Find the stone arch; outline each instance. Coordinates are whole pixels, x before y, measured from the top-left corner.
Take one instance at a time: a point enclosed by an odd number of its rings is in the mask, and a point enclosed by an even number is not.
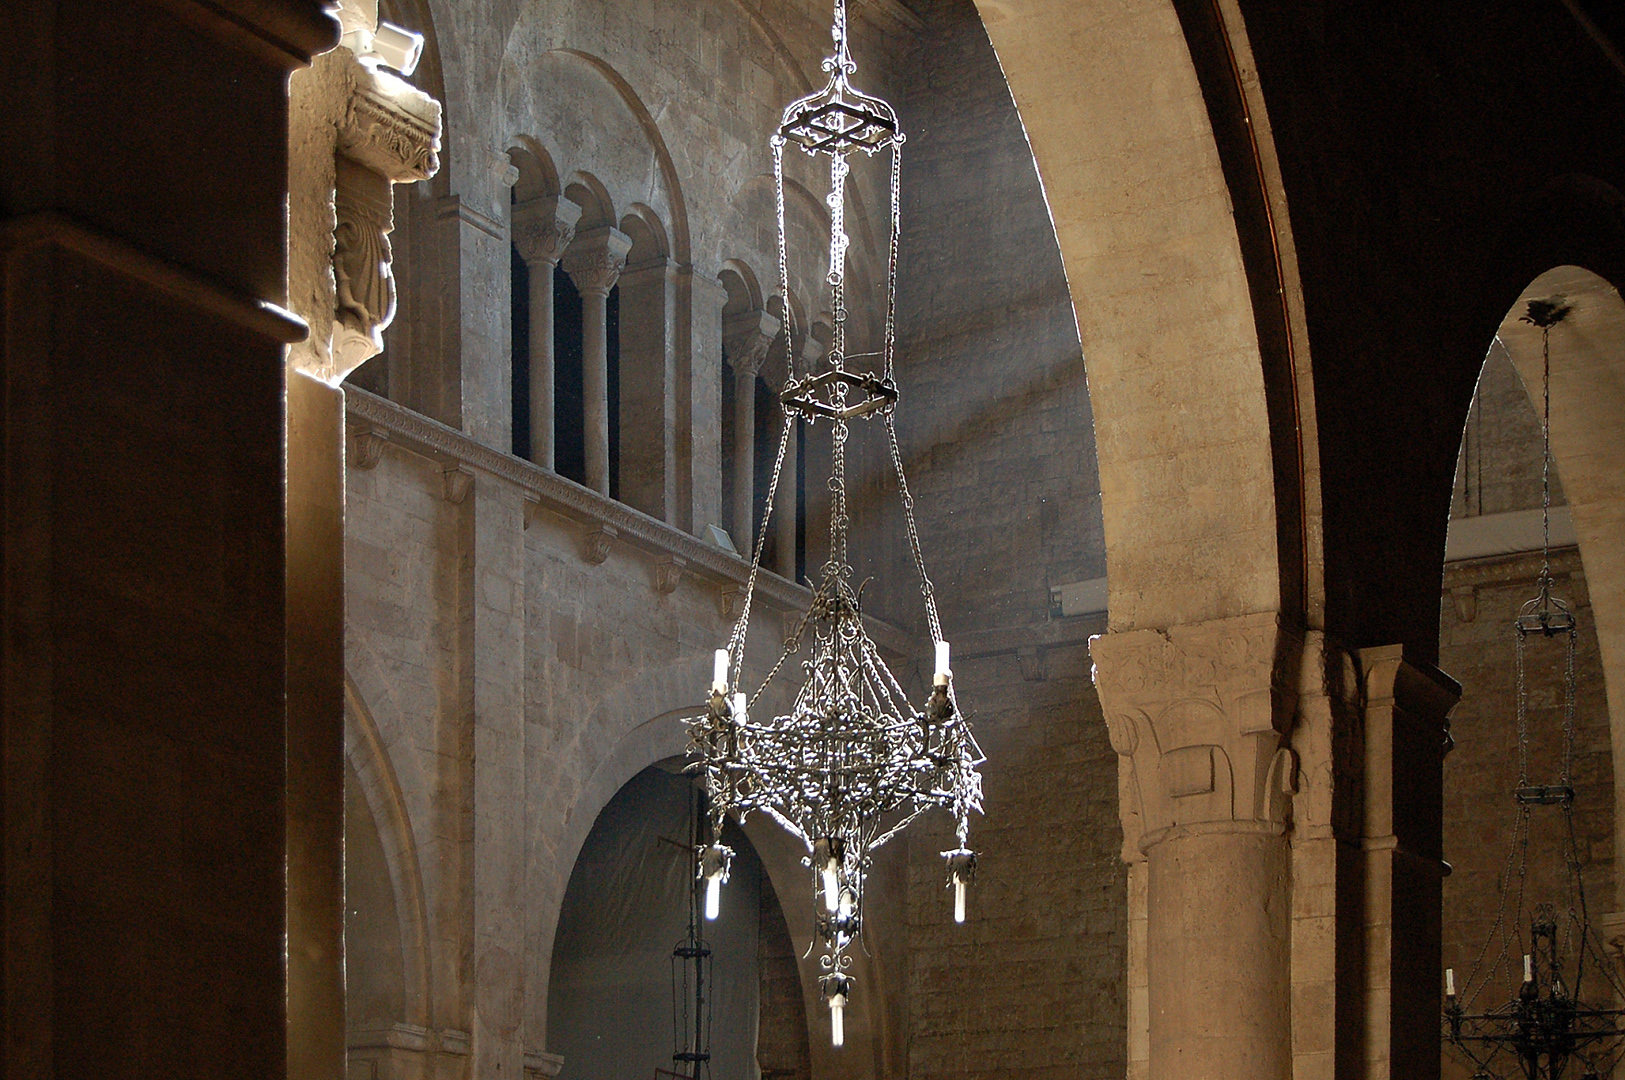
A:
[[[632,246],[627,256],[627,266],[633,267],[655,260],[669,258],[670,246],[666,229],[658,214],[646,204],[633,202],[621,218],[620,228],[632,241]]]
[[[1165,0],[1138,0],[1120,14],[1121,33],[1103,35],[1083,26],[1090,16],[1061,0],[1014,3],[978,1],[1025,126],[1049,203],[1088,367],[1100,468],[1112,631],[1169,626],[1304,606],[1285,592],[1297,575],[1316,581],[1319,571],[1283,573],[1280,517],[1303,515],[1310,534],[1319,528],[1312,486],[1300,508],[1277,500],[1276,457],[1300,448],[1277,446],[1279,433],[1313,432],[1306,349],[1284,400],[1298,412],[1276,425],[1246,269],[1226,180],[1189,46],[1173,6]],[[1156,101],[1105,89],[1145,84],[1155,72]],[[1257,123],[1259,141],[1270,157],[1267,123]],[[1275,224],[1290,249],[1290,230],[1282,216]],[[1230,41],[1246,41],[1240,27],[1230,27]],[[1288,272],[1283,288],[1299,289]],[[1078,108],[1080,89],[1091,107]]]
[[[646,767],[687,754],[689,743],[687,730],[681,721],[699,706],[671,709],[629,729],[600,756],[570,802],[553,848],[554,882],[550,885],[541,922],[540,955],[552,956],[564,891],[591,827],[616,793]],[[855,1075],[848,1070],[851,1057],[877,1058],[881,1050],[868,1042],[884,1030],[877,1010],[883,1009],[883,984],[878,967],[862,960],[866,991],[855,999],[848,1015],[848,1053],[838,1060],[812,1037],[814,1076],[818,1080]],[[807,853],[806,846],[757,814],[743,826],[777,894],[783,898],[799,897],[810,889],[801,860]],[[812,944],[811,920],[794,918],[788,911],[794,900],[785,900],[787,924],[798,956]],[[811,1009],[822,1006],[815,976],[804,962],[798,966],[809,1017],[818,1015]],[[537,964],[532,970],[541,980],[538,1009],[545,1018],[549,964]],[[877,1072],[856,1075],[883,1075]]]
[[[616,226],[617,220],[613,199],[605,184],[592,173],[580,169],[571,172],[564,181],[563,195],[582,209],[577,228],[581,233],[591,229]]]
[[[515,139],[515,144],[508,152],[509,159],[520,172],[513,189],[513,202],[522,202],[535,198],[557,197],[561,191],[559,178],[553,157],[547,150],[541,140],[528,136],[520,136]]]
[[[1551,330],[1551,433],[1553,461],[1562,483],[1579,546],[1601,655],[1615,763],[1625,760],[1625,702],[1621,701],[1625,678],[1625,482],[1625,333],[1625,303],[1616,287],[1599,274],[1573,264],[1557,266],[1539,275],[1523,289],[1497,332],[1539,414],[1542,365],[1540,330],[1520,320],[1529,300],[1561,296],[1573,307],[1570,316]],[[1625,806],[1625,784],[1615,766],[1615,831],[1617,852]]]
[[[527,127],[544,135],[562,165],[592,173],[615,198],[602,200],[606,213],[594,224],[617,224],[613,206],[642,203],[669,227],[669,255],[681,263],[689,262],[689,223],[681,181],[662,132],[646,105],[625,77],[603,58],[579,49],[546,47],[545,12],[532,6],[514,27],[502,64],[502,98],[507,115],[523,118]]]
[[[405,1022],[421,1028],[431,1024],[431,964],[427,904],[417,847],[404,794],[377,723],[354,677],[347,671],[345,681],[345,758],[360,786],[362,796],[378,830],[400,926]]]
[[[755,310],[763,310],[764,301],[760,284],[756,274],[746,262],[736,259],[728,259],[723,265],[717,277],[727,295],[723,309],[724,317]]]

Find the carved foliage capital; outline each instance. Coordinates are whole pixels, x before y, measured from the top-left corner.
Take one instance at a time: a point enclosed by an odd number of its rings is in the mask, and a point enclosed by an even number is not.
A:
[[[512,221],[512,240],[522,258],[533,267],[543,264],[556,265],[574,239],[581,208],[566,198],[538,197],[521,202],[514,207]]]
[[[761,368],[782,324],[780,318],[760,309],[730,315],[723,322],[724,352],[728,362],[735,372],[755,376]]]
[[[578,290],[584,295],[607,296],[618,279],[632,245],[631,239],[623,233],[611,227],[604,226],[579,233],[564,253],[562,264]]]
[[[1120,757],[1120,792],[1126,857],[1134,858],[1172,828],[1233,822],[1284,825],[1296,785],[1296,762],[1285,741],[1295,709],[1302,640],[1279,624],[1278,615],[1267,613],[1157,631],[1149,630],[1103,635],[1090,641],[1096,684],[1112,744]]]

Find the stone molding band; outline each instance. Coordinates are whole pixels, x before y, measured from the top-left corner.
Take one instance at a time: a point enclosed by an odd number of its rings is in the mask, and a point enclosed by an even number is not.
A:
[[[642,512],[524,460],[485,447],[464,434],[366,391],[348,385],[345,390],[353,438],[375,431],[382,433],[388,444],[414,453],[446,467],[459,465],[502,479],[520,489],[539,507],[583,524],[589,529],[613,528],[614,540],[657,556],[674,556],[682,560],[682,573],[723,589],[741,586],[751,571],[748,563]],[[811,591],[763,568],[758,577],[757,594],[778,612],[798,612],[810,603]],[[912,636],[893,625],[865,616],[866,628],[882,648],[894,656],[914,655],[920,651]]]

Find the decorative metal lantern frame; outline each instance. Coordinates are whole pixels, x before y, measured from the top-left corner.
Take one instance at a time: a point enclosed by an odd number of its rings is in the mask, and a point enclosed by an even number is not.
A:
[[[794,359],[792,314],[785,304],[786,381],[780,400],[785,417],[739,616],[725,649],[719,649],[707,711],[690,721],[695,770],[702,774],[718,836],[723,817],[762,812],[804,842],[813,887],[823,989],[836,1046],[843,1041],[843,1011],[854,989],[849,948],[861,935],[864,885],[875,851],[927,811],[943,810],[953,819],[959,846],[945,855],[957,920],[964,921],[964,889],[974,875],[975,857],[967,846],[970,813],[981,811],[980,749],[958,705],[934,591],[926,570],[894,419],[898,398],[893,366],[900,208],[900,151],[905,138],[889,104],[854,89],[844,0],[836,0],[833,28],[834,54],[822,63],[830,78],[822,89],[789,104],[772,139],[781,295],[789,297],[783,155],[788,144],[829,159],[831,228],[827,279],[834,332],[821,370],[799,372]],[[866,630],[847,550],[850,524],[846,484],[846,445],[852,420],[883,424],[936,660],[932,690],[917,708]],[[742,669],[752,601],[789,442],[798,419],[831,430],[829,556],[819,573],[813,597],[761,685],[747,694]],[[882,344],[876,371],[855,366],[847,345],[845,192],[852,154],[872,155],[889,152],[890,227]],[[803,680],[788,711],[767,718],[752,714],[770,685],[796,666]],[[697,848],[698,872],[714,895],[732,853],[717,843]]]

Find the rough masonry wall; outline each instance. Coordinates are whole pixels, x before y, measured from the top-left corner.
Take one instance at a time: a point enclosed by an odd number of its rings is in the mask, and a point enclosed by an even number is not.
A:
[[[980,20],[968,0],[916,4],[929,22],[908,68],[914,76],[899,110],[906,132],[900,310],[899,426],[962,704],[972,713],[988,762],[984,768],[986,815],[972,822],[971,845],[981,853],[966,926],[954,926],[940,852],[957,845],[947,828],[922,827],[908,838],[908,1076],[1118,1077],[1124,1074],[1126,897],[1117,809],[1117,765],[1089,676],[1086,636],[1105,630],[1103,616],[1051,617],[1049,588],[1105,575],[1092,423],[1084,365],[1054,234],[1024,132]],[[895,512],[882,522],[893,546],[885,603],[892,619],[918,625],[918,600]]]

